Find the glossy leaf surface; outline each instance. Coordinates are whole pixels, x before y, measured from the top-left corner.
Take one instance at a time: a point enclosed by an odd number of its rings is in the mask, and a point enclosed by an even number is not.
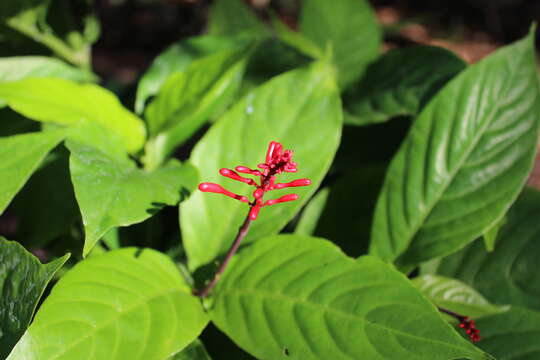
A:
[[[250,93],[229,110],[204,136],[195,147],[190,160],[200,171],[201,179],[206,182],[215,182],[236,193],[250,195],[255,188],[219,176],[219,168],[233,168],[238,165],[254,168],[263,161],[270,141],[280,141],[285,148],[294,150],[293,160],[298,163],[298,173],[279,175],[275,181],[284,182],[299,178],[311,178],[312,186],[272,191],[266,198],[276,198],[290,192],[299,193],[299,200],[263,208],[259,217],[253,224],[246,239],[250,241],[279,231],[294,215],[315,191],[331,163],[339,142],[341,127],[341,108],[339,96],[331,70],[323,63],[317,63],[310,67],[290,72],[275,78]],[[183,240],[189,260],[189,264],[192,269],[209,262],[227,250],[248,212],[248,205],[220,195],[196,191],[189,200],[181,205],[180,217]]]
[[[36,169],[48,153],[63,139],[64,135],[62,132],[48,132],[46,133],[32,133],[0,138],[0,159],[2,159],[0,166],[0,205],[0,213],[2,213],[13,198],[26,182],[30,176]]]
[[[147,147],[147,164],[160,164],[166,157],[172,153],[175,147],[181,144],[203,125],[217,108],[227,104],[240,86],[249,51],[245,47],[241,50],[224,51],[214,55],[205,57],[192,63],[185,71],[172,74],[163,86],[155,99],[150,103],[145,114],[148,122],[151,138]]]
[[[70,170],[76,196],[82,216],[85,229],[85,241],[83,255],[87,254],[101,237],[109,230],[114,227],[131,225],[142,221],[150,217],[166,205],[176,205],[181,198],[181,193],[186,190],[191,191],[197,184],[197,171],[189,164],[181,165],[176,161],[170,163],[163,167],[151,172],[138,169],[132,161],[126,158],[122,161],[112,157],[94,148],[69,141],[68,146],[71,153],[70,162]]]
[[[138,84],[135,108],[137,113],[141,113],[148,98],[157,94],[170,75],[176,72],[182,72],[194,61],[201,58],[223,50],[228,50],[246,42],[244,37],[219,36],[215,35],[203,35],[201,36],[192,37],[171,46],[154,59],[152,64],[142,77]]]
[[[489,357],[462,338],[441,318],[437,311],[405,277],[390,266],[373,257],[363,257],[357,261],[344,255],[337,247],[321,239],[295,235],[289,236],[282,235],[262,239],[239,254],[232,262],[215,290],[215,296],[210,315],[214,323],[240,346],[259,359],[396,359],[488,359]]]
[[[87,122],[97,123],[121,139],[126,149],[131,152],[136,152],[143,146],[145,139],[145,128],[143,122],[135,115],[123,107],[114,94],[105,89],[93,84],[87,84],[81,85],[64,79],[46,78],[34,78],[0,84],[0,98],[6,101],[11,108],[29,118],[34,120],[68,126],[83,125]]]
[[[24,332],[29,324],[35,309],[48,283],[56,272],[70,256],[68,255],[45,264],[41,264],[36,257],[27,251],[19,243],[12,241],[8,241],[0,236],[0,359],[5,359]]]
[[[442,260],[436,273],[457,278],[473,287],[485,296],[490,302],[524,306],[540,310],[540,280],[537,275],[538,262],[537,260],[540,255],[540,224],[538,220],[540,213],[540,191],[526,188],[507,214],[507,222],[501,229],[493,252],[487,252],[482,241],[478,240],[459,252]]]
[[[455,252],[490,228],[500,219],[517,196],[531,168],[536,148],[540,108],[537,72],[533,49],[533,33],[527,37],[496,52],[479,63],[463,71],[445,86],[430,102],[415,120],[406,139],[391,163],[376,209],[372,235],[372,253],[388,261],[396,260],[401,267],[409,267],[438,256]]]
[[[4,57],[0,58],[0,81],[15,81],[27,78],[36,77],[48,77],[61,78],[76,81],[91,81],[95,80],[95,76],[69,65],[62,61],[55,58],[42,56],[16,56],[14,57]]]
[[[481,318],[477,322],[477,327],[481,329],[482,340],[477,345],[500,360],[534,360],[540,358],[540,342],[537,341],[540,336],[540,312],[518,307],[513,307],[509,311],[502,313]]]
[[[353,115],[346,118],[346,123],[352,125],[364,125],[386,121],[393,117],[400,115],[417,115],[423,105],[450,79],[466,67],[466,63],[451,52],[445,49],[431,46],[413,46],[392,50],[382,56],[369,66],[366,71],[366,75],[352,85],[344,95],[345,108]]]
[[[427,275],[423,275],[412,280],[413,284],[430,300],[436,305],[441,307],[469,317],[478,317],[501,312],[507,308],[500,306],[496,306],[490,303],[479,293],[474,289],[467,285],[457,280],[441,276]]]
[[[301,33],[310,39],[322,49],[330,47],[333,51],[333,59],[338,69],[339,82],[344,88],[362,74],[367,64],[378,56],[381,39],[381,32],[375,16],[368,2],[364,0],[343,0],[339,1],[317,0],[305,0],[302,4],[299,27]]]
[[[147,249],[125,248],[86,259],[79,263],[61,278],[40,308],[32,324],[8,358],[10,360],[50,360],[54,359],[73,360],[131,359],[162,360],[185,347],[197,337],[207,322],[207,318],[198,299],[192,296],[189,288],[183,280],[177,268],[169,258],[155,250]]]

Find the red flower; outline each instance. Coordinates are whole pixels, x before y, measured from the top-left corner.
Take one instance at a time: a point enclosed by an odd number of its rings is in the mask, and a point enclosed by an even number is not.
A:
[[[297,172],[297,164],[292,161],[293,152],[289,150],[282,151],[282,146],[280,143],[271,141],[268,148],[265,163],[258,164],[259,171],[242,166],[235,167],[235,171],[225,168],[220,169],[219,173],[223,176],[254,186],[256,189],[253,193],[253,200],[251,201],[245,196],[235,194],[214,183],[202,183],[198,186],[200,191],[207,192],[219,193],[249,204],[251,208],[249,215],[250,220],[256,220],[261,207],[273,205],[279,203],[291,201],[298,199],[298,194],[289,194],[263,202],[264,194],[268,191],[290,187],[305,186],[312,184],[310,179],[300,179],[285,183],[275,183],[275,176],[284,172]],[[237,173],[247,174],[259,177],[259,183],[252,179],[241,176]]]

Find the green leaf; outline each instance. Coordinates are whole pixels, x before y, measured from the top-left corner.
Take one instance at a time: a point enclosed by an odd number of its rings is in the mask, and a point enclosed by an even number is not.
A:
[[[48,155],[43,165],[36,171],[15,198],[11,206],[12,213],[17,217],[17,235],[21,242],[33,248],[39,248],[59,236],[68,233],[71,227],[80,216],[74,194],[69,172],[69,161],[68,152],[63,146]]]
[[[540,312],[517,307],[513,307],[509,311],[502,313],[489,316],[482,318],[477,321],[477,328],[481,330],[481,335],[482,339],[478,344],[479,347],[495,356],[500,360],[535,360],[540,358],[540,342],[537,341],[540,336]]]
[[[268,30],[264,25],[246,6],[242,0],[216,0],[210,9],[209,20],[209,25],[208,32],[212,35],[235,35],[241,33],[248,33],[254,37],[260,38],[269,36]]]
[[[366,256],[357,261],[347,257],[335,246],[321,239],[292,235],[266,237],[240,253],[230,264],[216,288],[210,315],[212,321],[241,347],[260,359],[445,359],[489,359],[488,355],[483,353],[457,334],[440,316],[438,312],[404,276],[375,257]]]
[[[373,11],[366,0],[343,0],[339,1],[317,0],[304,0],[300,16],[300,32],[310,39],[322,49],[331,47],[333,51],[333,57],[338,70],[339,82],[343,88],[356,79],[364,72],[366,65],[378,56],[381,43],[381,31]]]
[[[285,148],[294,150],[294,159],[298,164],[299,173],[280,175],[277,181],[286,182],[298,178],[311,178],[312,186],[296,188],[294,192],[299,194],[300,200],[274,206],[265,207],[257,220],[253,223],[246,239],[251,241],[279,231],[294,215],[316,190],[331,163],[339,143],[342,116],[339,94],[334,81],[333,73],[327,64],[320,62],[308,68],[289,72],[273,79],[250,93],[226,113],[205,135],[196,145],[191,156],[191,161],[200,171],[202,181],[219,183],[236,193],[249,195],[253,190],[247,186],[220,176],[218,172],[221,167],[233,168],[239,164],[253,168],[264,160],[268,143],[272,141],[280,141]],[[181,205],[180,218],[183,242],[188,256],[190,269],[194,269],[209,262],[226,251],[236,234],[248,211],[247,205],[221,195],[196,192],[189,200]],[[269,195],[272,199],[287,192],[280,190]]]
[[[371,252],[388,261],[396,261],[401,267],[406,268],[427,260],[454,252],[473,240],[498,222],[517,196],[527,177],[536,151],[540,106],[536,63],[533,50],[533,32],[527,38],[503,48],[479,63],[463,71],[446,85],[430,102],[415,120],[406,139],[392,161],[377,205],[373,227]]]
[[[137,168],[133,161],[126,158],[121,160],[110,156],[92,147],[73,142],[68,142],[68,147],[71,152],[70,163],[71,178],[73,183],[77,200],[82,216],[85,229],[85,240],[83,253],[85,257],[98,240],[109,230],[117,226],[125,226],[141,222],[150,217],[166,205],[176,205],[181,198],[181,191],[190,191],[197,185],[197,172],[195,168],[185,164],[181,166],[177,161],[172,161],[163,167],[151,172],[144,171]]]
[[[69,258],[68,254],[47,264],[42,264],[19,244],[0,237],[0,359],[5,359],[24,332],[29,324],[38,302],[42,295],[47,285],[55,273]]]
[[[280,17],[274,15],[272,18],[272,24],[275,31],[276,35],[279,39],[293,48],[304,54],[308,56],[316,59],[323,58],[323,52],[321,48],[317,45],[310,39],[299,32],[295,31],[291,29],[284,23],[278,18]]]
[[[198,339],[195,340],[183,350],[179,353],[169,359],[170,360],[212,360],[205,348],[203,343]]]
[[[32,324],[7,359],[12,360],[45,360],[60,359],[67,360],[138,359],[161,360],[182,349],[195,339],[207,323],[207,318],[198,299],[191,295],[190,289],[185,283],[173,262],[163,254],[150,249],[125,248],[86,259],[79,263],[62,277],[40,308]]]
[[[13,198],[23,186],[45,157],[64,137],[64,132],[51,132],[43,133],[39,132],[12,136],[10,137],[0,138],[0,179],[3,179],[0,183],[0,213],[2,213]]]
[[[123,107],[114,94],[105,89],[93,84],[78,84],[64,79],[46,78],[34,78],[0,84],[0,98],[6,101],[11,108],[33,120],[67,126],[83,125],[88,122],[98,124],[117,136],[122,140],[125,147],[129,152],[133,153],[141,149],[145,140],[145,128],[143,122],[135,115]]]
[[[392,50],[382,56],[367,68],[365,76],[353,84],[344,94],[344,103],[351,116],[347,117],[347,124],[363,126],[374,123],[384,122],[396,116],[403,115],[417,115],[421,108],[445,83],[466,67],[466,63],[451,52],[442,48],[430,46],[414,46],[405,48]]]
[[[540,224],[538,220],[540,213],[540,191],[527,188],[521,195],[507,214],[507,222],[501,229],[493,252],[487,252],[482,241],[476,241],[461,251],[443,260],[439,265],[437,273],[446,276],[457,278],[475,288],[489,300],[495,303],[525,306],[540,310],[540,279],[537,275],[537,260],[540,255]]]
[[[221,106],[227,105],[239,87],[242,79],[249,51],[245,47],[241,50],[224,51],[193,62],[185,71],[172,74],[163,86],[154,101],[150,103],[145,113],[152,138],[148,142],[145,163],[151,168],[155,167],[160,164],[173,152],[175,148],[186,140],[205,123],[209,116]]]
[[[146,102],[148,98],[157,94],[169,76],[176,72],[182,72],[194,61],[203,57],[225,50],[229,50],[244,44],[248,41],[246,36],[227,36],[204,35],[189,38],[177,44],[173,44],[158,56],[154,60],[152,64],[142,77],[138,84],[135,106],[136,112],[140,114],[143,110]]]
[[[422,275],[412,280],[413,284],[431,301],[437,306],[471,317],[479,317],[505,311],[508,307],[491,305],[479,292],[458,280],[440,276],[428,275]]]
[[[308,236],[313,235],[316,230],[317,225],[319,221],[320,221],[326,206],[329,194],[331,189],[329,187],[325,187],[317,192],[308,203],[304,209],[299,220],[294,233],[298,235],[304,235]]]
[[[82,82],[90,82],[96,80],[96,77],[92,74],[71,66],[62,61],[55,58],[43,56],[17,56],[13,57],[6,57],[0,58],[0,82],[7,82],[21,80],[26,78],[47,77],[60,78]]]
[[[497,238],[499,231],[501,228],[506,222],[506,217],[502,217],[496,224],[486,231],[483,235],[484,242],[486,247],[486,250],[491,252],[494,249]]]

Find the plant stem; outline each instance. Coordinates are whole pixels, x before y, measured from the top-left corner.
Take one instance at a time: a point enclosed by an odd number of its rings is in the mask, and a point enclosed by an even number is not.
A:
[[[13,29],[25,35],[35,41],[47,47],[54,52],[54,53],[67,61],[83,70],[90,71],[89,51],[86,49],[80,51],[76,51],[63,41],[54,35],[46,32],[42,32],[34,25],[29,25],[14,18],[7,21],[7,25]]]
[[[236,237],[233,243],[229,249],[223,261],[220,265],[213,278],[203,289],[199,291],[195,291],[194,294],[202,298],[207,297],[212,289],[214,288],[231,259],[238,249],[242,241],[248,233],[249,228],[252,221],[249,217],[249,211],[243,223],[240,227]]]
[[[437,306],[437,309],[441,312],[451,316],[455,318],[459,321],[461,321],[466,317],[464,316],[459,314],[451,311],[447,309]]]

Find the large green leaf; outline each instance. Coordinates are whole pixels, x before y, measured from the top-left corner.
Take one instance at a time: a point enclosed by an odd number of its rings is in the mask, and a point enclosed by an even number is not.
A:
[[[130,359],[163,360],[191,343],[199,334],[207,323],[207,318],[198,299],[192,296],[190,290],[173,262],[162,253],[149,249],[125,248],[83,260],[61,278],[40,308],[32,324],[7,359],[12,360],[30,360],[75,359],[101,360]]]
[[[148,98],[158,93],[161,87],[172,73],[184,71],[193,61],[220,51],[232,49],[248,41],[247,36],[229,36],[207,35],[209,34],[189,38],[177,44],[173,44],[158,56],[154,60],[152,64],[142,77],[138,84],[135,108],[137,113],[141,113]]]
[[[138,169],[133,161],[126,158],[122,160],[112,157],[92,147],[73,142],[68,142],[68,147],[71,152],[70,163],[71,176],[77,200],[82,216],[85,229],[85,240],[83,255],[87,255],[99,239],[111,228],[119,226],[125,226],[140,222],[150,217],[165,205],[176,205],[181,197],[181,192],[186,190],[191,191],[197,184],[197,170],[188,164],[181,165],[176,161],[172,161],[163,167],[151,172]]]
[[[247,241],[251,241],[278,231],[291,219],[316,189],[331,163],[339,142],[342,116],[340,100],[331,69],[322,61],[308,68],[289,72],[273,79],[250,93],[223,116],[196,145],[191,156],[191,161],[200,171],[202,181],[219,183],[234,192],[249,195],[254,189],[218,175],[220,167],[233,168],[238,165],[254,167],[263,161],[269,141],[280,141],[285,148],[294,150],[294,159],[298,164],[299,172],[295,174],[284,174],[277,177],[277,182],[286,182],[296,178],[311,178],[312,186],[296,188],[294,192],[300,194],[300,200],[264,208],[259,217],[252,225]],[[196,192],[189,200],[181,205],[180,217],[183,240],[189,260],[189,264],[192,269],[209,262],[228,248],[248,212],[248,205],[220,195]],[[268,196],[273,198],[283,195],[286,190],[278,190]]]
[[[440,316],[437,311],[407,279],[389,265],[373,257],[366,256],[357,261],[344,255],[339,248],[321,239],[295,235],[284,235],[265,238],[240,253],[231,263],[217,287],[210,315],[214,323],[240,346],[259,359],[413,359],[489,359],[488,355],[483,353],[457,334]]]
[[[24,332],[29,324],[38,302],[46,286],[54,274],[65,262],[69,258],[69,254],[47,264],[42,264],[19,244],[0,237],[0,359],[5,359]]]
[[[500,230],[494,250],[490,253],[486,251],[483,243],[479,240],[457,253],[444,259],[439,265],[437,273],[459,279],[476,289],[492,302],[525,306],[540,310],[540,279],[537,275],[538,262],[537,260],[540,255],[540,223],[538,219],[540,215],[540,192],[532,189],[526,189],[507,214],[507,221]]]
[[[540,312],[518,307],[513,307],[509,311],[502,313],[481,318],[477,322],[477,328],[481,330],[481,334],[482,340],[478,343],[479,347],[487,351],[500,360],[536,360],[540,358],[540,343],[538,340],[540,337]]]
[[[6,57],[0,58],[0,81],[15,81],[33,77],[49,77],[60,78],[77,81],[91,81],[95,80],[95,76],[90,73],[81,70],[71,66],[62,61],[55,58],[42,56],[18,56],[14,57]]]
[[[367,68],[365,76],[351,86],[344,95],[345,108],[353,115],[346,118],[346,123],[353,125],[364,125],[386,121],[393,117],[400,115],[416,115],[424,104],[450,79],[466,67],[466,63],[451,52],[442,48],[430,46],[414,46],[405,48],[392,50],[381,57]]]
[[[45,157],[64,137],[64,132],[58,132],[36,133],[32,133],[0,138],[0,213],[2,213],[16,194],[23,186]]]
[[[251,36],[258,37],[264,37],[268,36],[268,30],[264,25],[246,6],[242,0],[216,0],[211,7],[209,17],[209,27],[208,32],[213,35],[236,35],[236,34],[249,32]]]
[[[475,65],[462,72],[445,86],[430,102],[415,120],[405,141],[392,161],[377,205],[373,227],[372,252],[387,261],[397,260],[401,267],[409,267],[429,259],[454,252],[476,238],[499,221],[518,194],[531,168],[536,149],[540,111],[540,102],[536,64],[533,48],[533,32],[528,37],[502,49]]]
[[[436,305],[449,310],[471,317],[478,317],[500,312],[505,310],[507,307],[492,305],[480,294],[474,289],[458,280],[440,276],[428,275],[423,275],[413,279],[413,284],[430,300]]]
[[[223,51],[193,62],[185,71],[172,74],[163,86],[154,101],[150,103],[145,113],[149,127],[149,131],[152,137],[147,145],[145,162],[151,168],[161,164],[167,156],[171,154],[175,148],[186,140],[197,130],[201,127],[208,118],[218,107],[226,105],[231,99],[240,85],[248,57],[246,53],[247,49],[245,47],[241,50],[235,50]]]
[[[11,206],[12,213],[17,217],[17,235],[21,242],[30,247],[39,247],[44,245],[59,236],[67,233],[76,220],[80,217],[74,194],[69,172],[69,153],[63,146],[48,155],[43,165],[36,171],[15,198]]]
[[[381,43],[381,31],[373,11],[366,0],[342,0],[338,1],[318,0],[304,0],[300,16],[300,32],[310,39],[322,49],[326,49],[329,45],[333,50],[335,63],[338,69],[339,82],[344,87],[359,77],[364,71],[366,65],[378,56]]]
[[[141,149],[145,140],[145,128],[143,122],[135,115],[123,107],[114,94],[105,89],[93,84],[79,84],[64,79],[50,78],[30,78],[13,82],[0,83],[0,98],[6,101],[11,108],[34,120],[68,126],[79,125],[88,122],[95,122],[120,138],[128,151],[135,152]]]

